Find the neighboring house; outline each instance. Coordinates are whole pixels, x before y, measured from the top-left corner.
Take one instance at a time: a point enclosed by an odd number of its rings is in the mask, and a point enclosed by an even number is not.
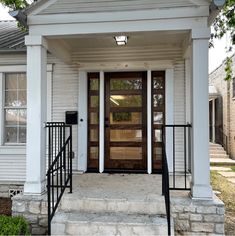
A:
[[[168,192],[167,169],[170,173],[170,188],[189,191],[190,195],[180,193],[171,197],[171,213],[174,223],[175,232],[194,234],[198,232],[224,234],[224,205],[213,193],[210,183],[209,154],[209,135],[208,122],[209,118],[208,99],[208,40],[210,36],[210,24],[218,12],[213,2],[209,0],[177,0],[119,1],[39,0],[23,11],[14,12],[14,16],[29,27],[29,32],[25,39],[25,48],[21,43],[23,33],[15,34],[17,48],[13,42],[9,45],[0,38],[0,48],[1,122],[0,171],[0,182],[13,186],[19,180],[24,186],[23,193],[13,198],[13,215],[23,214],[31,223],[33,234],[43,234],[47,226],[46,189],[45,180],[50,189],[48,198],[52,197],[51,207],[57,204],[58,192],[63,194],[65,178],[71,185],[70,162],[66,155],[73,157],[73,166],[74,194],[62,196],[62,205],[55,214],[52,224],[52,233],[59,234],[85,232],[89,234],[110,235],[117,231],[123,235],[144,232],[151,229],[151,234],[167,234],[167,219],[160,217],[152,219],[152,215],[166,216],[165,204],[162,200],[162,188],[167,201]],[[129,198],[108,195],[116,192],[101,187],[102,183],[92,185],[92,178],[100,182],[111,181],[109,187],[116,186],[113,178],[117,178],[125,189],[120,192]],[[130,173],[130,179],[136,172],[150,175],[137,175],[134,186],[139,190],[135,193],[131,185],[128,189],[128,176],[122,183],[122,177],[102,174],[106,172]],[[10,37],[16,29],[14,23],[2,22],[2,29]],[[65,122],[72,125],[72,141],[70,135],[65,143],[64,123],[45,123],[48,122]],[[101,174],[86,174],[79,176],[79,172],[93,172]],[[103,197],[98,199],[94,196],[100,191]],[[153,190],[145,193],[146,188],[153,185]],[[100,228],[96,218],[104,220]],[[46,171],[49,167],[50,177],[46,178]],[[27,103],[25,95],[26,90],[25,81],[27,81]],[[133,216],[129,213],[137,214],[132,225]],[[85,196],[80,196],[81,191],[85,191]],[[95,211],[99,216],[92,215]]]
[[[229,155],[233,159],[235,159],[235,54],[231,57],[232,59],[232,69],[233,77],[231,81],[225,81],[226,74],[225,69],[225,61],[216,69],[209,75],[209,85],[214,88],[214,92],[209,96],[212,98],[210,102],[210,124],[211,130],[210,141],[223,145]],[[214,127],[214,139],[212,133],[212,127]],[[214,116],[214,122],[212,121]]]

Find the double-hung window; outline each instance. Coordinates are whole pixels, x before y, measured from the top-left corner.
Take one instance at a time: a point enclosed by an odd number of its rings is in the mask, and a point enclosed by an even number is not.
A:
[[[26,107],[27,103],[26,86],[26,73],[5,73],[5,80],[4,106],[4,143],[7,145],[22,144],[26,144],[26,118],[27,114]]]

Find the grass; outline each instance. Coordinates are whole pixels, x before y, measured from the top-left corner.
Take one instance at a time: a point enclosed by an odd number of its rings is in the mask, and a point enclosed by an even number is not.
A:
[[[235,166],[231,166],[231,169],[234,173],[235,171]]]
[[[234,202],[235,196],[235,188],[234,184],[230,183],[226,178],[217,173],[217,171],[211,171],[211,184],[214,190],[221,192],[221,193],[219,196],[220,199],[225,203],[225,207],[227,211],[231,211],[235,213],[235,200]],[[235,167],[234,168],[235,170]]]

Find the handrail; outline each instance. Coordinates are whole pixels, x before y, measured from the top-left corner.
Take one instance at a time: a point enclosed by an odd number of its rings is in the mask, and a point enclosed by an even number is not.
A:
[[[164,195],[165,199],[165,203],[167,219],[168,227],[168,235],[170,236],[171,234],[171,224],[170,207],[170,194],[169,179],[169,175],[168,164],[166,155],[165,144],[164,127],[163,125],[162,130],[162,195]]]
[[[72,147],[72,126],[65,125],[65,123],[61,122],[48,122],[46,125],[48,136],[48,168],[46,176],[47,176],[47,187],[48,209],[48,235],[51,235],[51,222],[57,209],[66,188],[69,188],[69,192],[72,193],[72,160],[73,156]],[[68,137],[65,142],[66,130],[67,128],[69,132]]]
[[[162,133],[163,137],[162,140],[166,142],[166,138],[168,143],[164,143],[164,145],[168,145],[168,151],[167,155],[169,155],[167,159],[171,161],[171,169],[172,173],[170,177],[172,180],[171,187],[170,185],[170,190],[190,190],[190,186],[187,181],[187,177],[189,173],[190,175],[191,169],[191,124],[168,124],[162,126]],[[182,162],[183,159],[183,164],[180,169],[177,165],[177,158],[182,158],[181,161]],[[177,178],[177,174],[180,174],[180,177],[181,181],[177,181],[176,178]],[[181,145],[180,152],[179,149],[179,145]],[[177,143],[180,139],[181,143]],[[166,148],[166,146],[163,147]]]

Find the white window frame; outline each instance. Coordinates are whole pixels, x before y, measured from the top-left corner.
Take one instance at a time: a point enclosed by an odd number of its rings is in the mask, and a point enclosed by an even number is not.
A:
[[[4,143],[4,108],[5,88],[5,74],[8,73],[26,73],[27,69],[27,65],[6,65],[4,66],[0,66],[0,148],[3,147],[5,148],[8,147],[10,148],[14,146],[19,147],[25,147],[27,143],[17,144],[12,144]],[[52,99],[51,94],[52,96],[52,82],[53,68],[53,64],[48,64],[47,67],[47,96],[48,100],[47,107],[47,120],[51,122],[51,115]],[[26,77],[27,79],[27,74]],[[27,123],[26,126],[27,128]]]

